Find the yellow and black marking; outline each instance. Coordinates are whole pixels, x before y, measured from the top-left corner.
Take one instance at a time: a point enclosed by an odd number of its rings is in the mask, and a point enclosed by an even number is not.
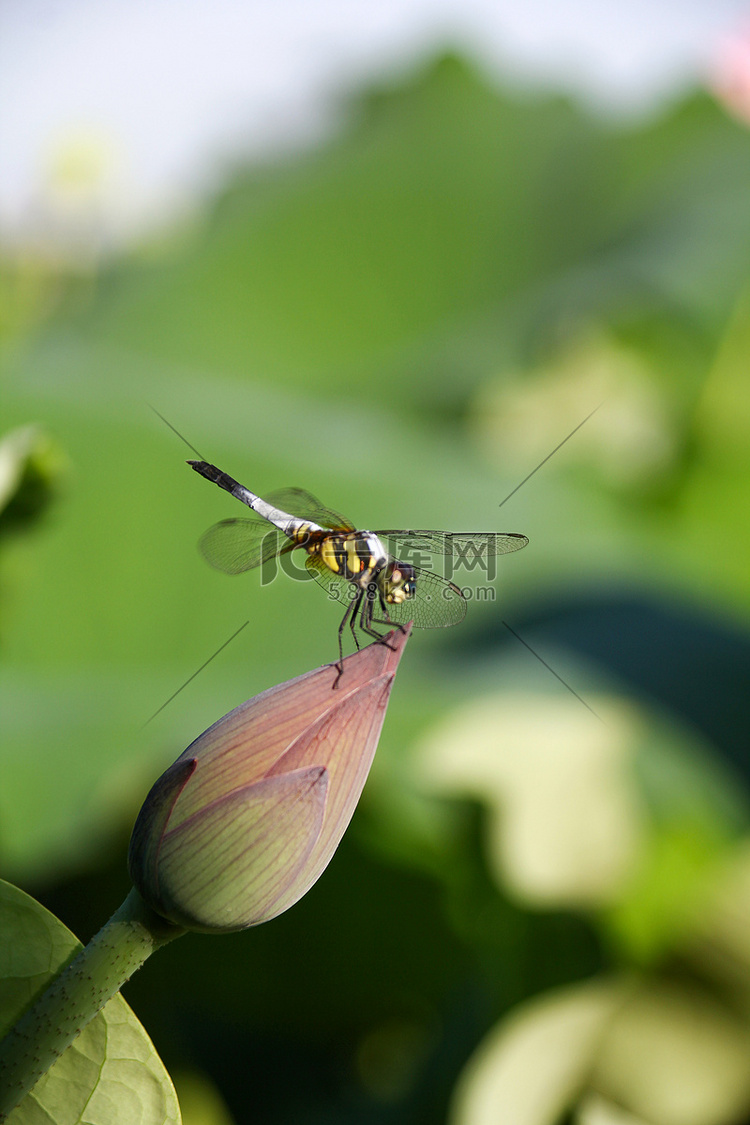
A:
[[[516,533],[449,533],[427,530],[360,531],[347,518],[322,505],[313,495],[299,488],[281,490],[262,498],[207,461],[189,461],[191,468],[250,508],[258,519],[228,519],[209,529],[201,539],[201,551],[211,565],[230,574],[239,574],[296,548],[307,552],[306,569],[336,600],[343,596],[349,601],[339,627],[339,678],[343,670],[343,635],[350,628],[355,645],[359,648],[358,632],[388,643],[380,629],[397,627],[403,629],[410,620],[418,628],[435,628],[459,623],[466,611],[466,597],[458,586],[430,570],[402,561],[401,543],[407,544],[410,552],[445,555],[473,570],[477,562],[517,550],[528,543],[527,537]],[[277,529],[274,533],[263,531],[263,520]]]
[[[309,554],[318,556],[327,568],[335,574],[358,585],[368,583],[383,563],[373,555],[367,538],[357,533],[337,534],[326,533],[321,535],[308,531],[305,546]]]
[[[292,528],[286,529],[285,533],[299,545],[309,547],[313,533],[311,531],[311,525],[307,521],[296,525]]]

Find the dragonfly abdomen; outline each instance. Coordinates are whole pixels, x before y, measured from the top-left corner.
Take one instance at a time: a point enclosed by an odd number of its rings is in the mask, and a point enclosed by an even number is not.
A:
[[[239,483],[226,473],[208,462],[191,460],[187,462],[193,469],[205,478],[221,487],[250,508],[260,516],[275,526],[290,538],[302,544],[311,530],[321,531],[320,526],[309,522],[305,523],[271,504]]]

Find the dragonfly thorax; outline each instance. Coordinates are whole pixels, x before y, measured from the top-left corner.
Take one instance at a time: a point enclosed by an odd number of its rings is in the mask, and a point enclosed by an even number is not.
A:
[[[378,536],[365,531],[353,531],[348,533],[332,532],[321,534],[311,534],[305,546],[310,555],[317,555],[330,571],[364,588],[382,571],[390,558]]]
[[[457,585],[422,565],[417,567],[399,560],[403,553],[410,558],[434,553],[455,560],[465,560],[469,568],[525,546],[529,539],[517,533],[485,532],[448,533],[431,530],[386,530],[379,532],[356,530],[354,524],[301,488],[285,489],[261,498],[214,465],[200,460],[188,462],[197,473],[219,486],[253,511],[254,519],[226,519],[210,528],[200,540],[201,550],[209,564],[233,576],[263,565],[297,548],[307,554],[305,569],[327,592],[331,599],[348,603],[339,628],[339,677],[343,668],[343,634],[348,627],[358,648],[358,633],[381,641],[387,637],[377,630],[383,627],[404,627],[409,620],[417,628],[436,628],[458,624],[466,612],[467,598]]]

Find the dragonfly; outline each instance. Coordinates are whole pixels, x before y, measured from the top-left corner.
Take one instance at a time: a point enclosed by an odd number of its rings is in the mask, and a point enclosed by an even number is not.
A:
[[[342,668],[344,636],[348,627],[359,650],[357,631],[383,641],[375,626],[432,628],[454,626],[466,616],[467,600],[460,587],[432,571],[399,559],[400,554],[465,555],[469,549],[475,558],[511,553],[528,545],[528,537],[517,533],[458,533],[429,530],[363,530],[301,488],[281,489],[261,498],[210,462],[190,459],[187,463],[204,478],[222,488],[253,511],[253,517],[225,519],[209,528],[199,540],[199,549],[210,566],[231,575],[243,573],[298,548],[306,553],[305,568],[334,600],[348,602],[338,630],[340,677]]]

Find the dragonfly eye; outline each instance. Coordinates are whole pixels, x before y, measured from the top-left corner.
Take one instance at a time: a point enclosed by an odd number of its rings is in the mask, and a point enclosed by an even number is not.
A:
[[[416,584],[416,575],[413,567],[408,564],[398,562],[393,563],[388,574],[388,593],[387,600],[392,603],[401,603],[414,595]]]

